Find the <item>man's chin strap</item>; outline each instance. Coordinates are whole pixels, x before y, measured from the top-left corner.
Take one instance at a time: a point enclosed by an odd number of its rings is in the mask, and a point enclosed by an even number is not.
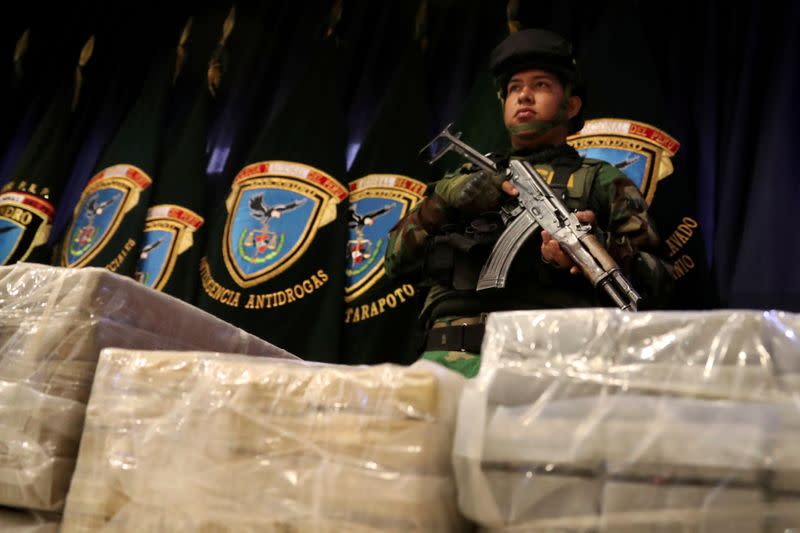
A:
[[[571,85],[567,85],[559,109],[554,119],[550,120],[532,120],[510,126],[508,129],[511,135],[531,135],[540,136],[560,125],[568,125],[569,119],[567,112],[567,108],[572,89]]]
[[[508,128],[511,135],[530,135],[541,136],[564,122],[557,117],[553,120],[532,120],[520,124],[516,124]]]

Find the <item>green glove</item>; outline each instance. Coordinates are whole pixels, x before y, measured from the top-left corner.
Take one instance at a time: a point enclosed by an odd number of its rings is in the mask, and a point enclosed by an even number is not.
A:
[[[457,175],[451,178],[442,180],[436,184],[434,191],[447,205],[466,214],[474,215],[498,209],[501,196],[501,185],[504,179],[503,175],[484,171],[469,174]]]

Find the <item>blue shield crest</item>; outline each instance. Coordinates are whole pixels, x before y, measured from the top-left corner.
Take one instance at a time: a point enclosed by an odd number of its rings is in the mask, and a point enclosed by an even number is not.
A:
[[[15,252],[25,230],[24,226],[10,220],[0,218],[0,265],[5,265],[8,260]]]
[[[137,267],[136,278],[145,285],[152,288],[156,287],[164,276],[173,254],[176,232],[162,229],[150,229],[144,231],[142,244]]]
[[[318,213],[322,198],[304,194],[299,191],[280,187],[246,186],[240,189],[228,219],[224,244],[227,254],[231,259],[237,276],[244,282],[244,286],[252,285],[265,280],[291,265],[307,247],[313,238],[314,222]]]
[[[110,236],[112,228],[116,228],[121,217],[121,210],[129,193],[124,190],[112,187],[98,189],[87,195],[79,204],[76,210],[77,215],[67,235],[65,250],[66,266],[73,266],[85,259],[89,259],[106,243]]]
[[[421,200],[426,189],[426,184],[409,177],[393,174],[369,174],[350,183],[349,239],[347,245],[347,254],[345,294],[345,302],[352,302],[363,295],[382,279],[384,272],[384,260],[388,244],[388,234],[392,227],[401,219]]]
[[[617,148],[593,147],[577,151],[581,156],[594,159],[605,161],[613,165],[627,175],[640,190],[644,190],[644,186],[647,182],[650,157],[645,154]]]
[[[680,143],[665,132],[645,123],[625,119],[602,118],[587,120],[582,130],[568,138],[568,143],[576,149],[582,156],[607,162],[616,167],[638,186],[648,204],[652,202],[658,182],[672,174],[673,170],[671,159],[680,147]]]
[[[346,291],[351,292],[356,290],[382,274],[388,233],[391,228],[400,220],[406,210],[404,201],[378,197],[363,197],[356,200],[351,200],[348,224],[349,228],[349,237],[347,251],[347,282]]]

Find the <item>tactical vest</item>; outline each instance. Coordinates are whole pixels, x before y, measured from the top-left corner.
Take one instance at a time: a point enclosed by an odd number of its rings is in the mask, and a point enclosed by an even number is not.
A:
[[[426,255],[424,270],[427,284],[440,285],[461,291],[475,290],[480,272],[483,265],[497,240],[506,228],[498,212],[490,212],[471,219],[442,227],[443,234],[433,237]],[[585,209],[595,179],[603,163],[599,160],[586,158],[581,160],[581,166],[572,173],[564,167],[556,167],[546,164],[534,164],[535,169],[547,180],[555,194],[561,197],[566,207],[571,210]]]
[[[569,210],[584,210],[588,203],[588,197],[596,176],[604,162],[600,160],[586,158],[582,160],[581,167],[572,173],[562,173],[548,165],[533,165],[537,169],[550,168],[549,174],[542,174],[547,178],[551,188],[558,196],[560,192],[562,200]]]

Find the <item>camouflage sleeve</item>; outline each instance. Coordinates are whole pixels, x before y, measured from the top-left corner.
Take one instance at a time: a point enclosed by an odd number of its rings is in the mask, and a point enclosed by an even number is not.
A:
[[[424,275],[425,259],[429,242],[432,236],[438,232],[440,227],[454,216],[450,209],[445,204],[433,191],[437,182],[429,185],[426,197],[390,230],[388,237],[388,243],[384,263],[385,273],[391,278],[402,277],[413,280],[420,280]],[[465,165],[454,171],[446,174],[441,180],[448,180],[458,175],[475,171],[471,165]]]
[[[427,196],[421,203],[416,206],[390,230],[384,264],[384,270],[389,278],[408,277],[418,277],[422,273],[424,266],[425,253],[431,234],[424,226],[420,218],[420,211],[429,199]]]
[[[604,164],[596,175],[588,206],[598,215],[598,223],[605,233],[604,238],[607,249],[616,260],[635,288],[643,297],[641,308],[667,308],[674,285],[674,278],[672,266],[664,260],[661,250],[661,241],[652,219],[647,211],[647,204],[638,187],[622,172],[609,164]]]

